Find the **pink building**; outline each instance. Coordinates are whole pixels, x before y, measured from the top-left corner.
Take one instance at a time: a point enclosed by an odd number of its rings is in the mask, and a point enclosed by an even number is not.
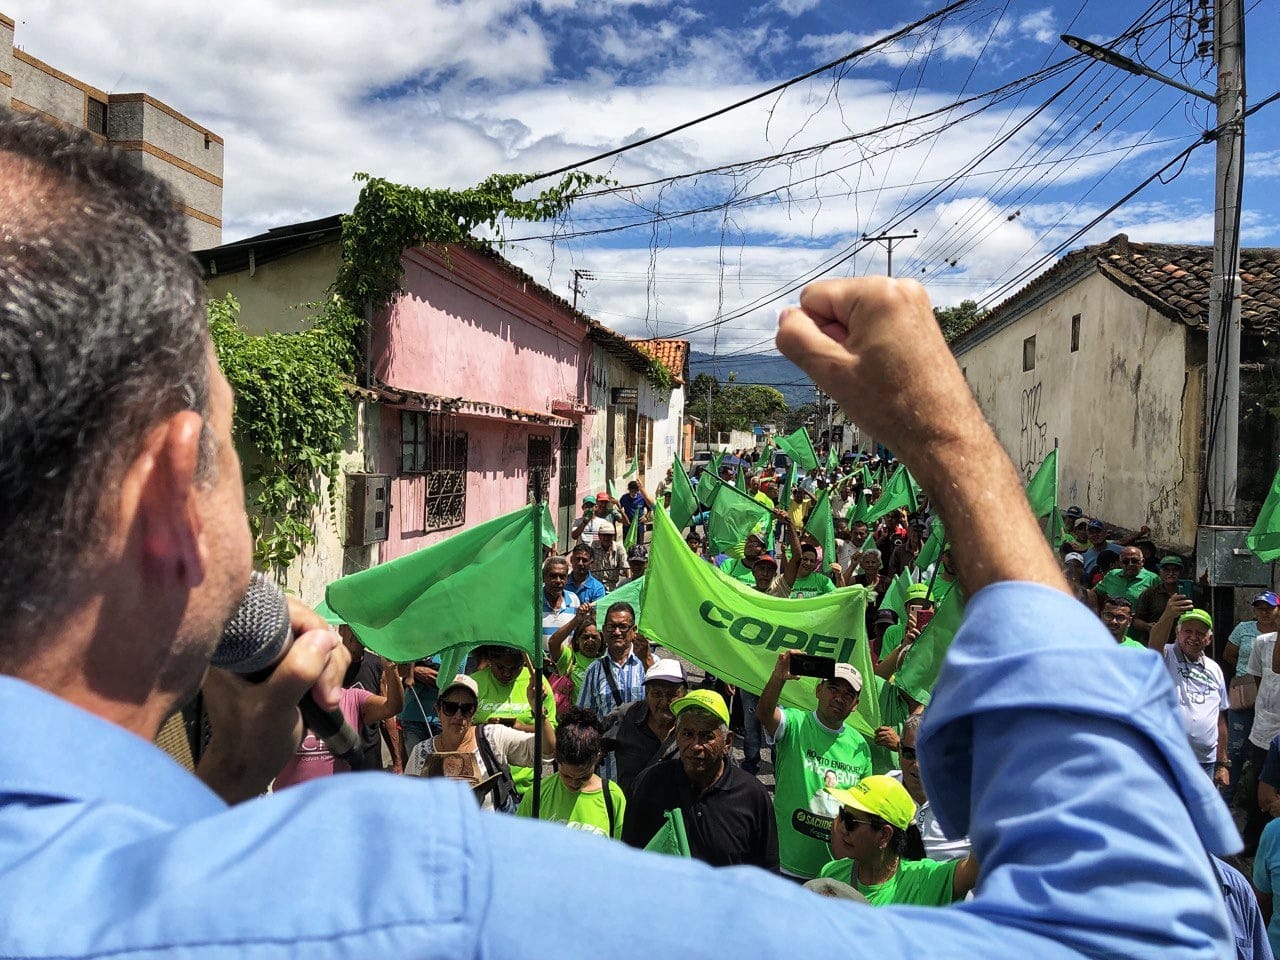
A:
[[[404,252],[404,294],[373,317],[367,345],[369,361],[366,381],[355,388],[359,425],[347,466],[346,503],[333,505],[339,523],[316,526],[322,542],[289,573],[290,584],[308,600],[337,576],[403,555],[528,503],[533,494],[531,476],[540,472],[562,546],[580,498],[621,475],[633,457],[640,457],[642,470],[665,472],[669,462],[652,437],[672,433],[674,454],[683,412],[683,386],[660,392],[647,381],[652,356],[671,353],[677,385],[687,376],[687,353],[665,343],[641,347],[590,319],[497,254],[452,247],[446,252],[421,247]],[[210,296],[235,295],[241,306],[240,321],[251,333],[298,330],[298,304],[322,299],[337,272],[339,226],[337,217],[283,228],[196,254],[206,269]]]

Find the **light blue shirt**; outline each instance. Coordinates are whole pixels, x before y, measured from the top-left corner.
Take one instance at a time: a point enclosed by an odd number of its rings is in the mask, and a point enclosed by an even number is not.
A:
[[[567,623],[573,620],[579,608],[581,602],[576,594],[572,590],[564,589],[562,593],[562,600],[558,609],[553,607],[547,599],[545,590],[541,592],[542,608],[542,645],[544,656],[547,653],[551,636],[559,629]]]
[[[364,957],[493,958],[597,955],[605,937],[611,959],[792,956],[799,930],[808,943],[853,944],[878,960],[965,957],[1053,960],[1083,957],[1230,957],[1232,945],[1222,892],[1204,851],[1231,853],[1240,843],[1227,811],[1189,752],[1164,664],[1120,650],[1092,613],[1062,593],[1026,584],[1000,584],[975,594],[943,669],[920,736],[919,751],[934,811],[948,836],[969,833],[983,872],[974,900],[947,908],[866,907],[824,898],[752,867],[722,869],[605,843],[552,824],[479,812],[468,789],[445,781],[356,772],[320,779],[230,809],[151,744],[19,681],[0,677],[0,725],[39,734],[0,739],[0,955],[135,958],[182,952],[206,960],[273,960],[298,954],[313,960]],[[568,902],[595,903],[603,890],[645,889],[652,908],[623,936],[609,911],[578,912],[572,938],[538,892],[551,889]],[[766,905],[741,923],[742,903]]]
[[[593,661],[587,669],[578,698],[578,706],[593,709],[602,718],[619,706],[644,698],[644,683],[645,665],[632,650],[620,666],[606,655]],[[607,669],[611,671],[621,699],[620,704],[614,697],[606,673]]]

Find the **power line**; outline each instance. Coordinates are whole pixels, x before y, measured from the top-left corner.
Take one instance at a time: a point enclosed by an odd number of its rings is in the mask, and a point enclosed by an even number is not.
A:
[[[971,3],[975,0],[955,0],[949,4],[906,26],[844,56],[717,110],[637,141],[620,146],[580,161],[534,176],[530,182],[535,182],[575,170],[654,142],[782,91],[796,84],[872,52],[909,34],[919,28]]]

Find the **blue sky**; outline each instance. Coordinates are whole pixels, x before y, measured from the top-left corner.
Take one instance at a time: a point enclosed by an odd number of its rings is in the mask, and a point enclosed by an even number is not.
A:
[[[586,168],[625,186],[583,201],[560,224],[510,226],[507,255],[557,292],[567,294],[574,269],[590,272],[581,305],[603,322],[631,336],[684,335],[724,356],[767,348],[778,308],[796,296],[786,291],[808,277],[884,272],[885,245],[862,243],[863,234],[919,232],[895,248],[894,273],[921,278],[941,305],[969,297],[992,303],[1017,286],[1017,278],[1192,142],[1212,123],[1207,104],[1092,61],[1069,63],[1062,31],[1109,43],[1161,72],[1211,91],[1212,65],[1193,56],[1197,34],[1184,2],[973,0],[896,42],[750,105]],[[144,89],[225,136],[224,239],[233,240],[273,226],[349,210],[358,189],[350,176],[357,169],[418,185],[463,187],[495,171],[552,170],[695,119],[861,48],[941,8],[941,3],[799,0],[759,3],[599,0],[491,0],[340,3],[230,0],[215,6],[144,0],[0,1],[0,11],[18,19],[17,43],[30,53],[112,92]],[[1125,231],[1137,241],[1211,242],[1213,153],[1208,146],[1070,244],[1073,248]],[[1248,126],[1244,228],[1245,244],[1280,246],[1280,103],[1252,117]],[[1246,0],[1248,98],[1255,103],[1280,88],[1280,22],[1273,0]],[[1048,69],[1000,98],[983,94]]]

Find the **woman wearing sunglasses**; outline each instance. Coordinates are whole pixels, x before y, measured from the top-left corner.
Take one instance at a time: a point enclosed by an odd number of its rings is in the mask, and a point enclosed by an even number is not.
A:
[[[575,617],[556,631],[548,640],[549,659],[559,674],[569,677],[572,687],[569,701],[576,704],[588,668],[592,662],[604,654],[604,641],[596,622],[595,604],[584,603],[579,608]]]
[[[534,733],[521,731],[498,723],[475,726],[472,721],[478,705],[478,686],[472,677],[460,674],[439,692],[437,703],[441,732],[417,745],[409,756],[405,769],[406,775],[422,775],[430,755],[440,753],[458,753],[474,757],[479,782],[496,774],[510,779],[509,765],[529,767],[534,765]],[[553,756],[556,749],[555,727],[549,722],[543,724],[543,756]],[[488,791],[481,800],[482,809],[505,809],[514,813],[514,803],[495,803],[495,791]],[[532,712],[541,709],[534,696],[535,687],[531,682],[526,691]]]
[[[836,859],[828,863],[819,874],[851,885],[872,905],[901,904],[923,906],[941,906],[963,899],[977,883],[978,863],[971,855],[965,859],[942,862],[927,859],[909,860],[903,858],[917,807],[905,787],[892,777],[873,774],[847,789],[827,787],[827,792],[841,804],[833,825],[830,844]]]

